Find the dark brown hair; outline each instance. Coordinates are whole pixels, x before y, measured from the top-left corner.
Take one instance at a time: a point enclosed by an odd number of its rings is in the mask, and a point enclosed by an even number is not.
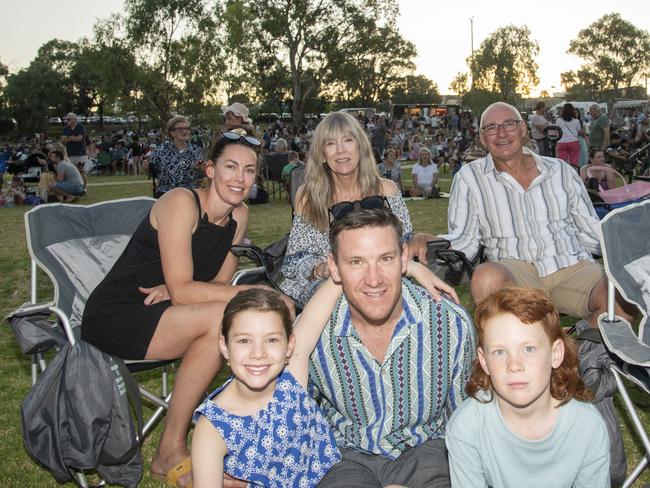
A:
[[[394,230],[398,244],[401,242],[402,230],[402,224],[398,217],[389,209],[359,209],[352,211],[340,219],[333,221],[330,228],[329,238],[332,255],[336,258],[338,249],[338,237],[340,233],[346,230],[351,230],[369,227],[390,227]]]
[[[291,315],[281,293],[275,290],[256,288],[252,288],[238,292],[230,301],[225,308],[222,323],[222,327],[221,331],[226,342],[235,316],[240,313],[245,311],[268,312],[275,312],[280,316],[287,339],[292,334],[292,324]]]
[[[562,405],[574,398],[583,401],[588,401],[592,399],[592,393],[585,385],[578,372],[578,362],[577,347],[574,340],[569,337],[560,326],[559,315],[552,302],[543,291],[531,288],[506,287],[497,291],[482,300],[477,306],[475,312],[475,325],[477,332],[479,347],[483,347],[483,341],[486,323],[495,316],[503,314],[512,314],[525,324],[540,324],[552,344],[558,339],[562,340],[565,349],[563,361],[559,367],[552,370],[550,385],[550,395]],[[472,374],[466,388],[467,393],[479,401],[483,401],[476,395],[481,389],[493,393],[493,387],[489,376],[483,370],[477,357],[474,361]]]

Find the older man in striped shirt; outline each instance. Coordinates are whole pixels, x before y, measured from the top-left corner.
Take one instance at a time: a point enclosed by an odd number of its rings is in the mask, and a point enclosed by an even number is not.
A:
[[[489,154],[464,166],[455,177],[452,186],[448,212],[449,235],[440,236],[450,241],[453,248],[462,251],[470,257],[476,255],[480,245],[484,246],[489,261],[476,269],[471,284],[472,297],[476,303],[500,286],[511,285],[540,288],[547,292],[560,312],[587,319],[596,327],[598,315],[606,309],[606,280],[601,266],[593,261],[592,254],[600,254],[598,218],[581,179],[571,166],[556,158],[539,156],[523,146],[528,130],[516,107],[497,101],[482,113],[480,128],[481,141],[487,146]],[[629,319],[628,314],[618,305],[617,313]],[[619,297],[619,303],[626,305]]]
[[[432,487],[448,487],[450,483],[444,436],[447,420],[466,395],[464,390],[471,371],[475,348],[474,332],[469,316],[460,306],[444,298],[436,302],[426,290],[402,278],[408,267],[408,252],[406,246],[400,244],[401,223],[389,210],[367,209],[354,211],[334,222],[330,231],[331,254],[328,261],[332,278],[342,284],[344,295],[338,302],[310,359],[310,377],[317,399],[332,427],[343,458],[332,468],[321,482],[318,488],[381,488],[391,485],[425,488]]]

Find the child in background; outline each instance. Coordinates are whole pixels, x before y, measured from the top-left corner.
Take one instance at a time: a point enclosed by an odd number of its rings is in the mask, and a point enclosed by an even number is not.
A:
[[[340,460],[340,454],[327,421],[306,390],[309,358],[342,290],[330,279],[320,287],[299,318],[292,331],[290,315],[280,293],[257,289],[246,290],[239,293],[229,302],[224,313],[220,343],[222,354],[230,366],[233,376],[195,411],[196,424],[192,444],[193,488],[222,487],[224,472],[234,478],[248,481],[250,486],[262,486],[270,488],[315,487],[330,467]]]
[[[603,418],[593,405],[587,403],[591,396],[578,374],[577,347],[560,326],[558,314],[549,298],[538,289],[504,288],[485,298],[476,308],[475,321],[479,341],[478,354],[467,390],[470,397],[453,414],[447,426],[446,442],[448,449],[452,487],[596,488],[609,487],[609,438]]]

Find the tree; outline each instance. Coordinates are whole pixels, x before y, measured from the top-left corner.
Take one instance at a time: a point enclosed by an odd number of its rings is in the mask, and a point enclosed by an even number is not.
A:
[[[0,114],[4,113],[6,109],[5,90],[7,78],[9,74],[9,70],[7,66],[0,62]]]
[[[15,117],[22,131],[40,131],[46,128],[48,115],[60,115],[65,113],[65,107],[69,106],[69,96],[60,88],[66,84],[64,77],[42,61],[34,60],[28,67],[8,76],[5,94],[9,113]]]
[[[498,29],[482,42],[480,47],[468,60],[472,77],[472,90],[483,90],[498,93],[502,100],[514,103],[520,94],[528,95],[531,89],[539,83],[537,72],[538,66],[534,58],[539,54],[539,43],[532,39],[530,29],[526,26],[519,27],[512,25]]]
[[[471,109],[474,114],[480,114],[491,104],[503,100],[502,96],[498,93],[483,89],[474,88],[469,90],[463,97],[462,100],[463,105]]]
[[[402,79],[400,83],[393,92],[391,99],[392,103],[439,103],[443,100],[439,93],[436,83],[422,75],[408,75]]]
[[[449,89],[457,94],[462,97],[466,93],[469,91],[468,77],[467,73],[458,72],[456,76],[450,84]]]
[[[166,120],[174,109],[193,110],[201,106],[205,97],[216,91],[220,80],[219,74],[223,69],[218,24],[214,16],[214,9],[210,9],[204,0],[125,0],[126,14],[125,20],[127,41],[138,53],[142,70],[140,82],[143,99],[161,123]]]
[[[629,88],[637,81],[639,81],[650,72],[650,36],[648,32],[635,26],[615,12],[602,17],[578,33],[577,38],[571,41],[568,52],[583,58],[586,62],[580,69],[562,74],[562,83],[569,93],[591,95],[590,100],[609,95],[609,99],[615,97],[620,88]]]
[[[584,67],[603,78],[605,88],[616,90],[620,87],[631,87],[634,81],[647,74],[650,67],[650,36],[647,31],[637,28],[631,23],[621,18],[619,14],[607,14],[592,24],[586,29],[580,31],[577,38],[571,42],[569,52],[584,59],[589,63]]]
[[[294,124],[300,123],[309,100],[317,95],[324,80],[332,76],[335,61],[345,58],[346,53],[352,55],[357,53],[354,43],[359,41],[357,28],[372,24],[389,26],[397,11],[396,0],[230,0],[225,8],[223,21],[229,31],[239,33],[244,32],[248,35],[229,35],[228,39],[237,39],[237,45],[229,44],[229,50],[238,57],[245,72],[261,78],[268,72],[278,69],[288,71],[291,81],[291,97]]]
[[[332,81],[341,88],[334,92],[334,98],[341,99],[362,106],[374,106],[382,100],[387,100],[393,91],[404,85],[406,73],[413,73],[415,66],[412,60],[417,53],[414,44],[405,40],[394,26],[377,27],[372,19],[359,19],[361,25],[355,26],[356,40],[350,44],[350,49],[340,51],[336,54],[341,58],[333,62]]]

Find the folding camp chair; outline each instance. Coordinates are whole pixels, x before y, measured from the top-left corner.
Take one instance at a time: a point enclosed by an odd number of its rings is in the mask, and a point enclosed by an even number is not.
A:
[[[276,193],[280,199],[284,190],[284,183],[282,179],[282,170],[287,163],[288,165],[288,153],[270,153],[266,155],[263,165],[263,174],[265,181],[269,183],[267,190],[275,199]]]
[[[46,320],[51,313],[55,314],[60,324],[69,324],[77,340],[80,335],[80,327],[86,299],[111,268],[126,246],[136,228],[148,213],[155,200],[146,196],[105,202],[87,206],[62,204],[43,205],[36,207],[25,214],[26,235],[31,261],[31,299],[8,317],[23,352],[32,355],[32,383],[36,382],[39,370],[44,371],[46,367],[43,352],[67,340],[57,325]],[[168,407],[171,394],[168,386],[166,366],[172,361],[138,361],[126,360],[126,364],[130,372],[162,368],[162,385],[160,394],[153,394],[139,384],[140,394],[157,408],[145,423],[142,440],[151,432]],[[38,304],[37,287],[37,267],[45,271],[54,285],[54,295],[52,301]]]
[[[605,345],[615,359],[615,363],[610,368],[616,380],[617,389],[621,396],[639,439],[645,451],[644,456],[628,477],[623,486],[628,488],[637,479],[650,462],[650,438],[638,415],[622,378],[632,381],[650,395],[650,327],[648,323],[648,314],[650,310],[650,232],[646,224],[650,221],[650,200],[611,211],[602,221],[601,228],[602,232],[601,243],[605,268],[608,278],[608,312],[599,317],[599,326]],[[643,315],[636,335],[630,324],[625,320],[615,315],[615,294],[616,288],[629,303],[636,305]]]

